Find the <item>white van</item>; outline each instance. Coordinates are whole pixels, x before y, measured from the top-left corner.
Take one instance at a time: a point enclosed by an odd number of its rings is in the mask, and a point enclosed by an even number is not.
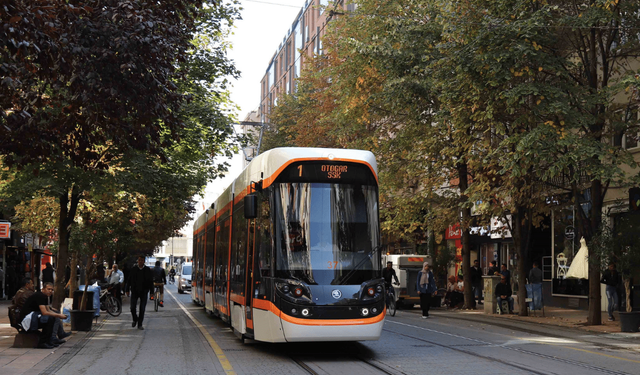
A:
[[[179,268],[178,277],[178,283],[177,285],[178,293],[183,294],[185,290],[191,291],[192,264],[192,262],[187,262],[181,264]]]

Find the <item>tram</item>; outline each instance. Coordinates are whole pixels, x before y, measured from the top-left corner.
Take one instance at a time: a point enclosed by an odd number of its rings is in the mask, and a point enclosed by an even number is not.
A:
[[[238,337],[267,342],[346,341],[376,340],[380,337],[385,313],[384,284],[381,274],[378,199],[377,165],[372,152],[358,150],[311,148],[276,148],[258,155],[204,213],[196,220],[193,230],[193,266],[191,295],[194,302],[229,324]]]

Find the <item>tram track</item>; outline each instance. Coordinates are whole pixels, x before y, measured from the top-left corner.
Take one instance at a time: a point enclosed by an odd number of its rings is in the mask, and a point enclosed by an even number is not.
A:
[[[500,345],[455,334],[419,327],[422,329],[431,332],[447,336],[468,340],[474,342],[474,344],[464,345],[448,345],[419,337],[394,331],[387,328],[383,328],[384,331],[421,342],[462,353],[493,362],[498,362],[507,366],[519,369],[533,374],[542,375],[548,375],[548,372],[542,372],[534,370],[529,367],[500,359],[495,356],[489,356],[474,352],[468,349],[463,349],[466,347],[477,347],[481,346],[490,347],[497,347],[516,352],[520,354],[528,355],[563,363],[584,369],[612,375],[632,375],[628,373],[591,365],[578,361],[540,353],[510,346]],[[416,327],[407,324],[397,323],[405,326]]]
[[[374,361],[363,358],[359,356],[352,358],[359,363],[363,363],[372,368],[372,371],[367,371],[367,374],[382,374],[391,375],[406,374],[401,371],[393,371],[385,367],[384,365],[376,363]],[[318,364],[312,364],[299,357],[294,356],[290,356],[291,359],[306,372],[312,375],[317,375],[335,373],[329,370],[325,370],[322,365]],[[316,371],[314,367],[318,368],[321,372]]]

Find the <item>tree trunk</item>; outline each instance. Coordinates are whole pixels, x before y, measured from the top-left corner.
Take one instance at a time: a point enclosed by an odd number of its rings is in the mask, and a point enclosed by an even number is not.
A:
[[[588,310],[587,325],[602,325],[601,306],[600,266],[597,262],[596,262],[589,262],[589,303]],[[593,236],[601,226],[602,222],[602,186],[600,180],[594,180],[591,184],[592,204],[590,226],[591,231],[590,235]],[[589,247],[588,254],[589,258],[594,258],[598,255]]]
[[[524,247],[522,243],[522,230],[525,219],[524,211],[522,207],[518,207],[512,218],[512,236],[515,249],[518,259],[516,273],[517,271],[517,278],[518,288],[517,293],[519,309],[518,311],[520,316],[528,316],[528,311],[526,303],[526,268],[524,252]]]
[[[70,191],[66,191],[60,195],[59,226],[58,230],[59,242],[59,247],[57,257],[58,270],[65,270],[69,260],[69,249],[70,227],[74,220],[78,205],[81,198],[81,194],[75,186]],[[65,286],[65,281],[63,277],[58,277],[55,283],[52,305],[55,309],[60,309],[65,296],[64,290]]]
[[[93,260],[91,256],[87,256],[87,261],[85,267],[85,286],[83,294],[81,300],[79,310],[86,310],[87,300],[87,292],[88,288],[91,278],[95,272],[95,265],[93,264]],[[93,307],[96,308],[96,306]]]
[[[475,302],[470,275],[471,264],[470,253],[470,234],[469,227],[471,219],[471,210],[465,203],[469,200],[465,194],[468,187],[468,171],[466,163],[460,163],[458,166],[459,184],[461,199],[463,206],[461,210],[462,216],[462,223],[461,227],[462,231],[462,269],[464,278],[463,282],[464,292],[464,304],[463,308],[467,309],[471,309],[475,308]]]
[[[78,257],[77,253],[73,253],[70,263],[71,272],[70,273],[70,278],[69,295],[73,297],[73,292],[77,290],[78,288],[77,273]]]

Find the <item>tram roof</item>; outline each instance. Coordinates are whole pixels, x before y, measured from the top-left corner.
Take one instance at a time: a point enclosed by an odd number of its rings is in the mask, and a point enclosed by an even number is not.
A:
[[[369,151],[352,149],[320,148],[305,148],[287,147],[285,148],[274,148],[258,155],[251,161],[233,182],[215,201],[214,210],[217,212],[222,209],[233,200],[234,195],[239,196],[250,186],[252,182],[264,181],[266,186],[270,185],[272,182],[285,167],[294,162],[308,160],[324,160],[358,162],[367,164],[371,169],[373,173],[377,176],[377,164],[373,153]],[[206,220],[206,215],[204,212],[194,223],[194,230],[204,225]]]

